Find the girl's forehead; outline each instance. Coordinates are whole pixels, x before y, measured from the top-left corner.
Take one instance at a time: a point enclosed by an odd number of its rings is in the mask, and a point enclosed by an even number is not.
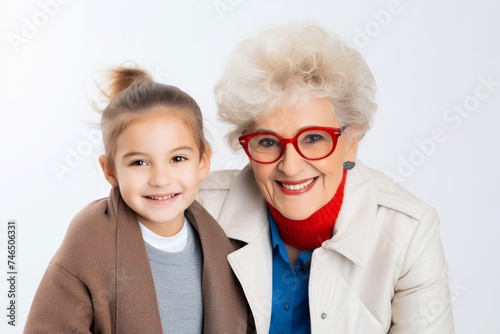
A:
[[[142,110],[134,113],[131,113],[128,118],[127,125],[125,129],[131,126],[148,123],[154,124],[154,123],[163,121],[170,122],[179,122],[183,123],[187,125],[195,125],[192,122],[195,118],[192,112],[184,108],[174,107],[166,107],[160,106],[153,109]]]
[[[128,154],[128,152],[140,152],[144,154],[161,157],[180,148],[188,148],[195,153],[199,151],[198,143],[192,129],[179,117],[164,117],[160,118],[152,118],[135,123],[126,128],[117,139],[116,145],[118,157]]]
[[[123,127],[120,133],[113,138],[110,143],[114,149],[113,157],[119,157],[131,151],[162,155],[179,147],[190,147],[194,153],[199,153],[205,149],[203,141],[204,135],[197,122],[195,117],[191,117],[191,113],[183,108],[166,108],[158,107],[154,109],[145,110],[141,112],[132,114],[130,118],[123,123]]]

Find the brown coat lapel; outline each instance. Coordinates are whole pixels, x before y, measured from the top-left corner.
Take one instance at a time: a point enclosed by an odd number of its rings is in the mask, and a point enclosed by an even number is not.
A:
[[[116,260],[115,269],[117,273],[115,285],[116,291],[116,325],[117,333],[133,332],[138,333],[161,333],[162,331],[153,279],[143,238],[135,214],[123,201],[118,191],[114,190],[110,196],[110,201],[109,205],[113,205],[113,209],[117,228],[116,233]]]
[[[235,250],[222,229],[208,213],[198,202],[194,202],[188,209],[186,217],[197,230],[201,241],[204,260],[203,273],[204,327],[204,333],[246,333],[248,324],[247,315],[246,299],[240,285],[232,271],[227,261],[227,256]]]

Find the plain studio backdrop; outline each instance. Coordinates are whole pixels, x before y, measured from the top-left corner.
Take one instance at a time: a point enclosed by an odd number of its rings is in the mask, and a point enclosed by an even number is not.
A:
[[[29,1],[10,0],[0,2],[0,55],[0,267],[5,278],[0,280],[0,333],[21,333],[36,288],[51,258],[61,243],[71,218],[90,201],[108,195],[109,187],[102,175],[97,160],[103,149],[99,132],[85,125],[100,120],[89,104],[99,97],[93,80],[99,79],[98,71],[131,60],[150,71],[156,80],[178,86],[193,96],[202,108],[214,150],[211,170],[240,168],[245,165],[246,157],[228,150],[222,137],[226,128],[217,122],[213,88],[221,73],[222,64],[237,42],[254,34],[263,27],[299,19],[311,19],[338,33],[363,54],[377,81],[379,106],[373,127],[362,141],[358,157],[366,164],[384,172],[437,210],[441,219],[440,231],[449,266],[450,290],[457,333],[498,333],[500,326],[500,246],[499,237],[500,137],[498,133],[500,96],[500,47],[498,36],[500,29],[500,3],[494,0],[437,1],[383,0],[376,1],[232,0],[145,1],[130,3],[122,1],[44,0]],[[8,324],[11,304],[7,246],[9,241],[7,226],[10,220],[17,221],[15,265],[15,327]],[[439,315],[445,303],[439,298],[415,315],[415,322]]]

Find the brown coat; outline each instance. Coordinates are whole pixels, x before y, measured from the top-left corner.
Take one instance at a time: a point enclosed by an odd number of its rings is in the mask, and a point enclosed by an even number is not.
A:
[[[153,279],[142,235],[134,213],[123,201],[117,188],[113,188],[108,198],[92,202],[77,215],[69,226],[65,239],[49,265],[36,293],[23,333],[162,333],[161,324]],[[204,319],[204,333],[245,333],[252,330],[247,328],[247,305],[240,286],[231,270],[226,258],[235,249],[217,222],[195,201],[186,211],[186,217],[199,234],[204,258],[202,280]]]

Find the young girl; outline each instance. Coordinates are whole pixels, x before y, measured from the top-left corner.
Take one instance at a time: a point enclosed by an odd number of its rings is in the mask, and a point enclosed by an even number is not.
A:
[[[211,150],[203,135],[202,115],[199,106],[189,95],[177,88],[153,82],[147,73],[139,69],[121,67],[111,72],[110,103],[103,111],[101,123],[105,152],[99,159],[106,179],[112,186],[110,197],[92,202],[73,219],[61,246],[50,263],[37,291],[25,327],[25,333],[247,333],[247,307],[242,291],[225,258],[235,249],[215,220],[195,201],[200,181],[209,171]]]

